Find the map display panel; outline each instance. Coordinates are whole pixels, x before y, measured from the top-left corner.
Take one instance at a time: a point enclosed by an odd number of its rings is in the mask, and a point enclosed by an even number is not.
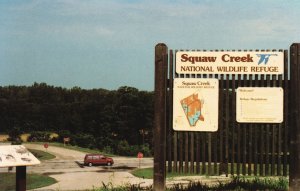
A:
[[[173,129],[179,131],[217,131],[218,127],[218,100],[219,96],[218,93],[219,87],[217,79],[199,79],[176,78],[174,81],[173,111]]]

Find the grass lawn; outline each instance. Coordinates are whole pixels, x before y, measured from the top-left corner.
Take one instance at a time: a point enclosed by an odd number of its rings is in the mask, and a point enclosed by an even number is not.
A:
[[[132,171],[131,170],[131,175],[132,174],[137,177],[151,179],[153,178],[153,168],[138,168],[140,169],[136,169]],[[186,173],[172,172],[168,173],[167,171],[166,177],[169,178],[183,176],[197,176],[201,175],[201,176],[204,174],[190,173]],[[236,175],[236,168],[234,168],[234,172]],[[248,176],[243,176],[246,177],[252,177],[254,176],[250,176],[246,175]]]
[[[148,179],[152,179],[153,177],[153,168],[138,168],[140,169],[136,169],[131,172],[134,176]],[[166,174],[167,178],[177,177],[182,176],[197,176],[200,174],[191,173],[187,173],[183,174],[181,173],[171,172]]]
[[[55,158],[55,156],[47,152],[46,152],[39,150],[32,149],[28,149],[34,156],[40,160],[49,160]]]
[[[36,174],[27,174],[26,181],[27,189],[33,189],[43,187],[50,185],[51,185],[57,182],[55,179],[44,175]],[[16,174],[14,173],[0,173],[0,190],[7,191],[13,191],[15,190],[15,186],[16,178],[15,180]]]

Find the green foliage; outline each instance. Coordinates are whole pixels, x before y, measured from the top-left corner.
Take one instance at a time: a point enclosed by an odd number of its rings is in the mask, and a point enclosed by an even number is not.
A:
[[[235,177],[230,182],[226,183],[219,182],[218,184],[214,185],[210,185],[199,182],[191,182],[188,184],[176,184],[166,190],[170,191],[216,191],[233,190],[231,191],[238,190],[263,190],[286,191],[288,190],[288,183],[286,178],[275,179],[267,178],[263,178],[247,179]],[[103,183],[103,186],[100,188],[92,190],[95,191],[138,191],[143,190],[152,191],[154,187],[142,187],[138,184],[134,185],[127,185],[114,188],[112,184],[107,184],[107,185]]]
[[[138,151],[139,152],[142,152],[144,156],[144,157],[151,156],[151,151],[148,144],[142,145],[131,145],[125,140],[121,140],[123,141],[119,141],[116,147],[115,152],[116,154],[124,156],[137,156]]]
[[[12,145],[18,145],[22,143],[20,136],[22,132],[20,128],[21,127],[14,126],[12,129],[8,130],[8,134],[9,136],[8,141],[11,141],[12,143]]]
[[[152,147],[152,137],[153,103],[153,92],[140,91],[134,87],[123,86],[116,90],[95,89],[85,90],[78,87],[74,87],[70,89],[50,86],[45,83],[35,83],[31,86],[12,86],[0,87],[0,121],[1,131],[6,132],[18,126],[24,132],[55,132],[59,134],[58,141],[63,142],[63,137],[71,137],[72,144],[82,146],[97,148],[102,150],[110,147],[114,153],[117,149],[117,142],[120,140],[126,140],[130,146],[132,146],[135,152],[140,149],[137,145],[141,145],[148,142],[149,146],[145,151],[147,154]],[[140,129],[146,130],[150,133],[141,136]]]
[[[71,144],[86,148],[91,148],[89,149],[95,148],[95,140],[94,136],[93,136],[89,134],[79,133],[81,134],[77,134],[71,137]]]
[[[67,138],[71,137],[71,132],[68,130],[62,129],[64,130],[60,130],[58,133],[58,140],[59,142],[63,142],[64,137],[65,138]]]
[[[50,133],[46,132],[38,131],[33,131],[29,134],[31,135],[29,136],[27,141],[31,142],[35,142],[37,141],[39,142],[44,141],[48,141],[46,142],[50,141]]]
[[[149,190],[153,190],[152,187],[143,187],[139,184],[130,184],[122,186],[115,187],[110,183],[106,184],[102,182],[102,187],[97,189],[93,189],[92,191],[134,191]]]

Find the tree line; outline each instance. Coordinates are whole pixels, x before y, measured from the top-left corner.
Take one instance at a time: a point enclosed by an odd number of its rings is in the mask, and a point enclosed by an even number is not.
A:
[[[127,147],[141,145],[148,145],[151,150],[152,143],[153,100],[154,96],[153,92],[141,91],[133,87],[123,86],[116,90],[96,89],[87,90],[76,87],[69,89],[47,85],[46,83],[35,83],[31,86],[8,86],[0,87],[0,132],[5,133],[17,129],[23,133],[38,132],[55,132],[59,134],[61,139],[67,136],[71,137],[72,143],[82,146],[103,149],[111,149],[111,152],[117,151],[119,146]]]

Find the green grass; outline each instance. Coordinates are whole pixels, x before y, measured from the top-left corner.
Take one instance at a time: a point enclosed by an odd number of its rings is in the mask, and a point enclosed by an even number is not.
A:
[[[136,169],[132,171],[131,170],[131,174],[132,174],[137,177],[149,179],[152,179],[153,177],[153,168],[138,168],[140,169]],[[186,173],[182,174],[184,173],[170,172],[172,173],[167,173],[167,178],[170,178],[184,176],[197,176],[200,174],[190,173]]]
[[[55,155],[50,154],[50,153],[39,150],[33,149],[28,149],[34,156],[40,160],[49,160],[55,158]]]
[[[51,185],[57,182],[55,179],[47,176],[38,174],[34,174],[28,173],[26,179],[26,188],[29,189],[34,189],[43,187]],[[16,174],[14,173],[0,173],[0,190],[7,191],[13,191],[15,190]]]
[[[137,169],[136,169],[132,171],[131,170],[131,174],[132,174],[137,177],[149,179],[152,179],[153,177],[153,168],[139,168]]]

